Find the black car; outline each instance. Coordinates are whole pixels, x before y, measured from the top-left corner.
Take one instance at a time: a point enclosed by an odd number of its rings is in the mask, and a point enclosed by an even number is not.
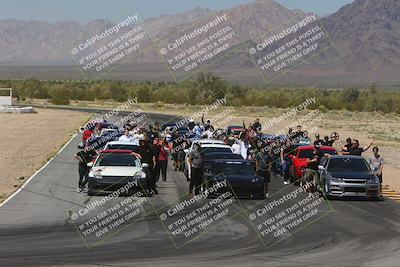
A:
[[[321,160],[319,168],[319,185],[322,191],[323,190],[327,197],[357,197],[380,198],[381,194],[380,189],[380,182],[378,177],[374,174],[366,160],[360,156],[352,156],[348,155],[344,156],[334,155],[332,156]]]
[[[205,178],[207,188],[211,187],[216,183],[226,180],[228,185],[224,188],[220,188],[215,194],[209,196],[214,197],[227,191],[232,191],[237,198],[257,198],[264,199],[266,194],[266,190],[263,177],[257,175],[253,164],[249,161],[241,159],[241,160],[216,160]]]
[[[241,155],[235,154],[231,152],[226,153],[216,152],[207,153],[207,150],[204,151],[206,152],[202,154],[203,166],[203,173],[205,172],[209,172],[209,171],[213,166],[216,161],[223,160],[242,160],[243,158]]]

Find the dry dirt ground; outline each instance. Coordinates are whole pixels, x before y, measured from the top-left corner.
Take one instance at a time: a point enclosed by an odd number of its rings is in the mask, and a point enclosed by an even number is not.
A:
[[[38,113],[28,114],[0,114],[0,145],[1,149],[0,166],[0,202],[13,192],[29,177],[59,150],[70,138],[75,131],[91,117],[91,114],[79,112],[47,109],[35,109]]]

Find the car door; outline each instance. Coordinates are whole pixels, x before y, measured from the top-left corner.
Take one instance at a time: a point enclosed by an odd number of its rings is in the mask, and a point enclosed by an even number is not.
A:
[[[320,166],[324,167],[325,170],[319,170],[318,168],[318,175],[319,179],[318,181],[321,188],[324,188],[325,184],[326,173],[326,169],[328,165],[329,159],[328,157],[322,157],[319,163],[319,167]]]

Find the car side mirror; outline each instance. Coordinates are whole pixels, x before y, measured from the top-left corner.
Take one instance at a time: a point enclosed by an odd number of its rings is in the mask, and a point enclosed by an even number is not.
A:
[[[89,162],[88,164],[87,162],[87,167],[92,167],[93,166],[93,162]]]
[[[144,168],[148,168],[149,166],[149,164],[145,163],[143,163],[142,166]]]
[[[322,166],[320,164],[318,167],[318,170],[323,171],[326,169]]]

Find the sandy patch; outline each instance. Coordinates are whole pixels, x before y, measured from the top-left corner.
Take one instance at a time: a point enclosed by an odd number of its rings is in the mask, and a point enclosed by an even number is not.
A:
[[[70,138],[75,131],[92,116],[87,113],[69,111],[46,109],[34,109],[38,112],[34,114],[0,114],[0,145],[1,149],[0,172],[0,202],[13,192],[28,178],[59,150]]]

